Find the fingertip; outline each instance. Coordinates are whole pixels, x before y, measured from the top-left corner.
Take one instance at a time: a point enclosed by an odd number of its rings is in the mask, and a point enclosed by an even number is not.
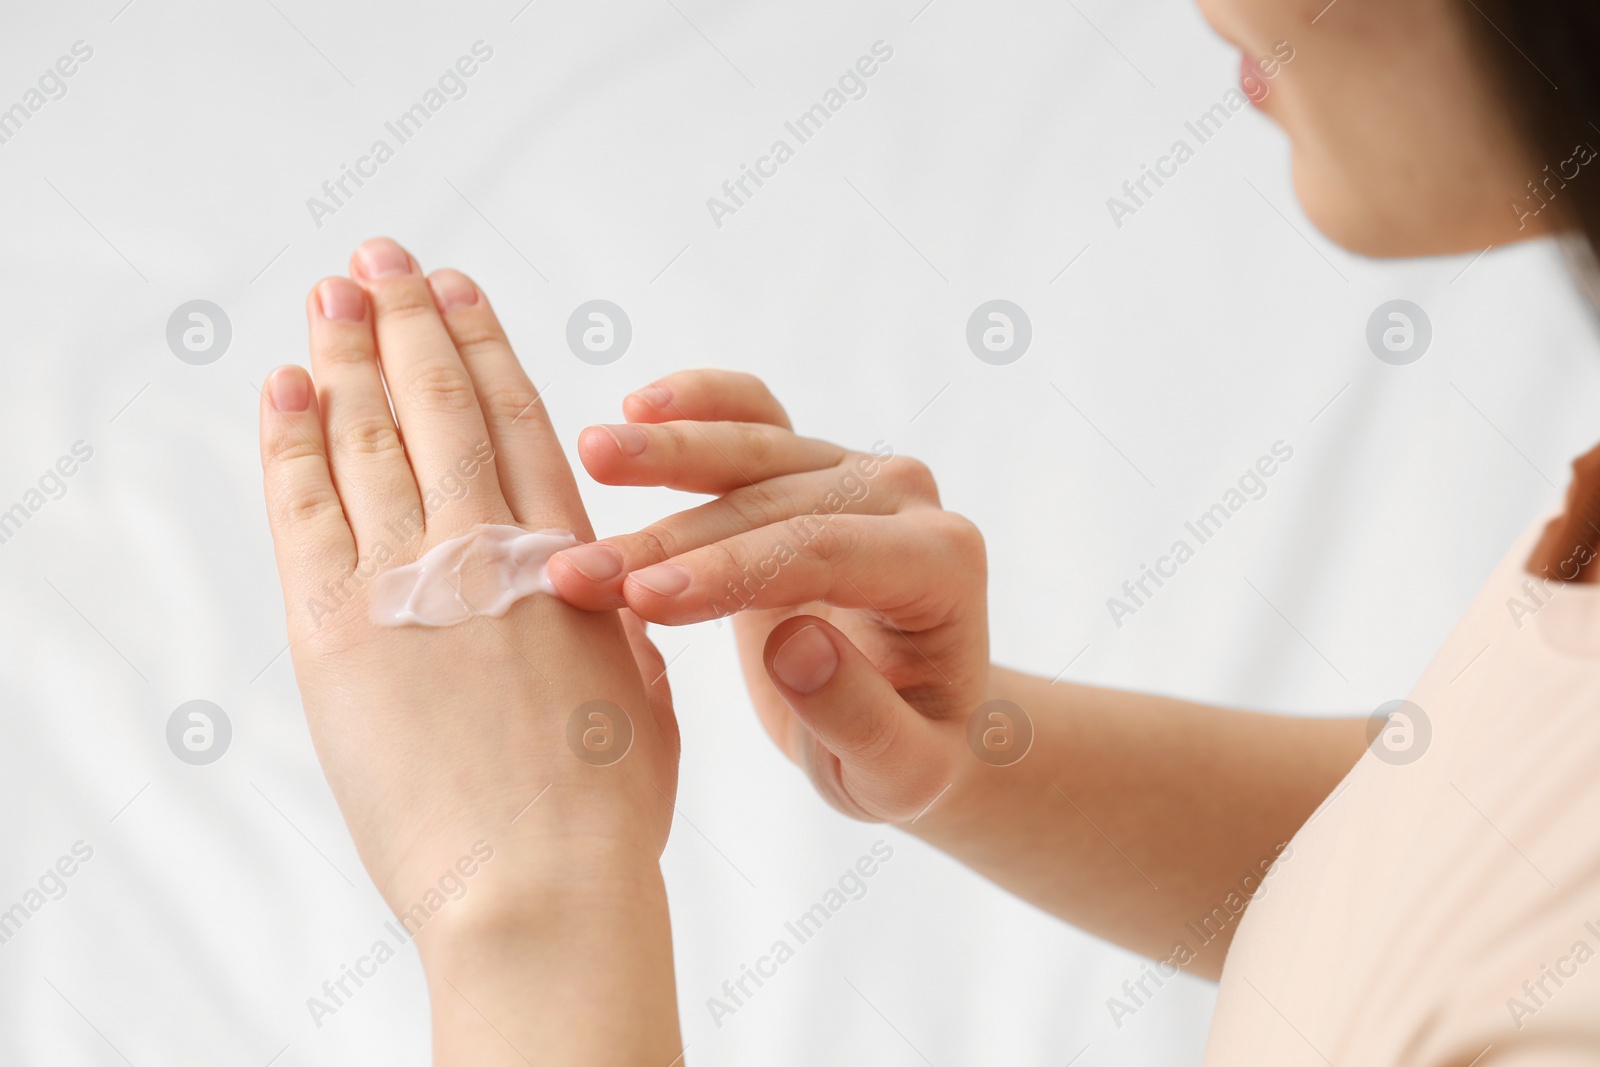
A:
[[[481,291],[472,280],[459,271],[449,268],[444,268],[434,272],[427,277],[427,282],[440,312],[444,314],[477,305],[482,300]]]
[[[625,418],[630,422],[653,423],[673,419],[672,402],[673,393],[670,387],[659,383],[654,383],[636,390],[624,397],[622,405]]]
[[[622,552],[614,546],[600,541],[563,550],[552,558],[552,562],[559,560],[564,568],[568,568],[587,581],[597,584],[621,579],[626,568]]]
[[[367,299],[364,290],[349,278],[341,276],[332,276],[321,279],[313,288],[307,300],[308,314],[313,321],[324,320],[332,322],[355,323],[363,321],[367,314]]]
[[[707,422],[725,421],[767,423],[788,429],[791,423],[783,409],[762,380],[748,373],[702,368],[675,372],[636,391],[624,399],[624,412],[631,421],[657,423],[677,420]]]
[[[620,553],[608,546],[590,545],[568,550],[551,557],[546,569],[547,578],[558,597],[570,606],[589,611],[625,609],[626,601],[621,590],[623,575]],[[614,574],[607,574],[604,552],[584,554],[585,549],[607,549],[616,556],[617,567]],[[596,574],[607,575],[600,578],[590,577]]]
[[[266,379],[263,389],[263,394],[272,408],[281,414],[290,416],[301,415],[310,410],[314,402],[314,388],[310,377],[304,368],[293,365],[285,365],[274,369]]]
[[[634,572],[628,576],[627,585],[643,591],[656,598],[669,600],[680,596],[688,590],[694,581],[694,575],[687,567],[677,563],[666,562],[656,564]]]
[[[674,563],[660,563],[629,573],[620,584],[620,592],[626,605],[641,618],[661,625],[682,625],[714,617],[715,606],[699,597],[687,595],[695,583],[695,576],[686,566]]]
[[[788,691],[802,697],[812,695],[825,686],[837,674],[841,661],[840,651],[830,635],[823,629],[818,620],[805,619],[797,625],[790,626],[781,636],[776,628],[767,641],[766,658],[769,674]]]
[[[763,655],[769,678],[802,725],[841,763],[854,769],[864,790],[857,793],[840,789],[837,775],[817,780],[827,797],[849,813],[865,810],[873,818],[894,821],[899,815],[915,812],[938,787],[933,780],[944,776],[942,761],[926,723],[844,633],[818,617],[800,615],[785,620],[769,634]]]
[[[797,614],[784,619],[775,625],[768,633],[763,650],[763,659],[769,670],[779,653],[804,630],[813,629],[824,636],[837,653],[837,645],[832,642],[831,635],[832,627],[817,616],[806,614]]]
[[[349,263],[351,277],[358,282],[369,283],[377,280],[414,273],[417,269],[416,262],[406,249],[390,237],[376,237],[363,242],[352,254]]]
[[[602,483],[610,483],[617,479],[626,460],[616,436],[604,426],[590,426],[581,431],[578,440],[578,454],[581,462],[590,475]]]

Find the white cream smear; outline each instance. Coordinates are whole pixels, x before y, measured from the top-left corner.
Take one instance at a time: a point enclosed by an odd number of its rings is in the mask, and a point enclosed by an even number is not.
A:
[[[370,616],[375,625],[449,627],[479,616],[501,617],[519,600],[535,593],[555,593],[547,577],[547,563],[555,553],[581,544],[570,531],[549,529],[531,532],[515,526],[482,523],[464,535],[440,543],[414,562],[380,573],[371,585]]]

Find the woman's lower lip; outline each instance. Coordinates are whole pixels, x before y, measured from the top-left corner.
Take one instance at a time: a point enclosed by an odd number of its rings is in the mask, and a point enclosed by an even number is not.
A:
[[[1257,64],[1241,53],[1240,68],[1240,83],[1242,91],[1252,105],[1260,108],[1271,91]]]

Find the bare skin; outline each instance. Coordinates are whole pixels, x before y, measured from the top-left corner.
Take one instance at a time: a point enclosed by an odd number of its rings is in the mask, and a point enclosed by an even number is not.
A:
[[[1485,74],[1475,33],[1496,31],[1467,21],[1483,19],[1473,6],[1452,0],[1235,0],[1197,0],[1202,13],[1219,34],[1252,60],[1269,56],[1281,41],[1295,52],[1270,81],[1271,92],[1258,105],[1288,135],[1296,195],[1303,210],[1326,236],[1350,251],[1370,256],[1393,257],[1470,253],[1551,232],[1550,217],[1520,223],[1510,204],[1527,195],[1525,184],[1549,160],[1529,161],[1509,112],[1495,96],[1494,80]]]
[[[1183,940],[1195,951],[1181,963],[1197,974],[1216,976],[1242,904],[1203,946],[1186,928],[1241,892],[1246,900],[1273,859],[1364,750],[1363,720],[1320,720],[1249,714],[1145,695],[1058,684],[989,664],[984,545],[973,524],[940,508],[933,478],[916,460],[852,451],[792,434],[782,408],[756,378],[717,370],[671,375],[626,400],[627,426],[590,428],[580,438],[580,457],[596,480],[612,484],[661,485],[720,496],[640,531],[561,553],[551,563],[551,579],[568,602],[598,610],[625,606],[651,622],[686,624],[732,613],[747,684],[766,731],[835,807],[858,818],[897,823],[1047,911],[1101,937],[1161,959]],[[995,698],[1020,706],[1035,731],[1031,749],[1019,762],[996,767],[977,758],[968,744],[969,718]]]
[[[295,671],[318,754],[367,870],[388,904],[415,932],[433,1003],[436,1064],[667,1064],[680,1054],[670,936],[658,861],[672,818],[679,745],[662,663],[637,619],[576,611],[547,596],[524,599],[505,616],[442,629],[378,627],[367,616],[365,585],[380,566],[400,565],[481,522],[567,528],[591,536],[573,478],[531,384],[516,360],[487,300],[465,276],[446,270],[426,279],[407,252],[382,238],[356,251],[349,278],[326,278],[307,298],[314,382],[300,367],[280,368],[266,381],[261,406],[261,440],[268,509],[284,591]],[[633,722],[633,745],[618,763],[600,767],[578,758],[566,739],[571,713],[592,700],[609,701]]]

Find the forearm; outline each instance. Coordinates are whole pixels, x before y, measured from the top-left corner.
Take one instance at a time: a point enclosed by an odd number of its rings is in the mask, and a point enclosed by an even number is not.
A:
[[[1033,747],[1020,762],[1005,768],[975,762],[943,799],[907,828],[1010,891],[1090,933],[1158,959],[1167,959],[1179,943],[1191,950],[1173,961],[1195,974],[1216,976],[1243,907],[1271,861],[1360,756],[1365,744],[1363,720],[1294,718],[1208,707],[1159,697],[1058,683],[996,668],[990,698],[1009,700],[1027,711],[1035,730]]]
[[[462,915],[421,948],[432,1006],[434,1061],[440,1067],[541,1064],[591,1066],[682,1063],[667,902],[659,870],[653,861],[575,873],[552,866],[542,885],[527,884]]]

